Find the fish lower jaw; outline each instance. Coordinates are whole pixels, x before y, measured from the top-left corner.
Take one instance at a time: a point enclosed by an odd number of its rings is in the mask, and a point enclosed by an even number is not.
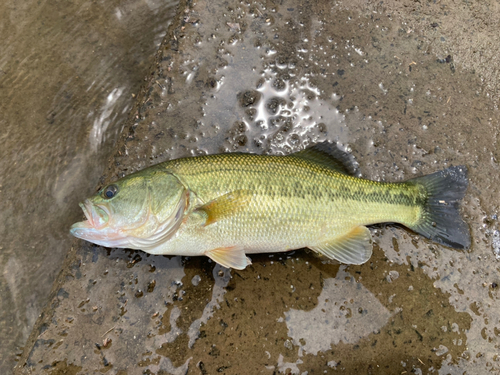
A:
[[[95,228],[89,220],[84,220],[86,221],[78,222],[76,223],[71,226],[70,230],[71,234],[75,235],[74,234],[75,232],[81,229],[86,229]]]
[[[92,241],[91,236],[92,238],[91,233],[95,230],[89,220],[85,220],[87,221],[78,222],[72,225],[70,229],[70,234],[78,238],[85,240]]]
[[[136,248],[130,244],[129,238],[119,235],[116,233],[106,233],[102,231],[97,230],[92,227],[83,227],[78,225],[82,223],[75,223],[70,230],[70,233],[74,236],[78,238],[95,244],[101,246],[111,248]]]

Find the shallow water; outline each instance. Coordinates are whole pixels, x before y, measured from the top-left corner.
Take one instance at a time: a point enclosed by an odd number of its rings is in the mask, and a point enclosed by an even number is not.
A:
[[[430,50],[432,42],[386,10],[363,13],[340,6],[288,1],[280,6],[252,3],[227,2],[222,5],[199,2],[181,14],[184,20],[174,38],[167,41],[147,93],[131,126],[122,137],[105,179],[111,180],[145,166],[176,157],[231,150],[264,153],[288,153],[320,140],[336,140],[357,158],[361,175],[374,180],[398,181],[463,163],[469,167],[470,186],[462,205],[462,214],[470,226],[474,245],[468,251],[452,250],[432,243],[403,228],[390,225],[373,226],[374,255],[365,265],[348,267],[321,259],[306,251],[252,256],[253,265],[242,271],[223,270],[205,258],[164,257],[85,244],[74,251],[72,261],[60,283],[49,325],[37,327],[33,348],[26,357],[29,368],[62,373],[88,372],[201,374],[222,373],[328,373],[337,370],[346,373],[406,373],[479,374],[498,371],[498,288],[500,267],[496,258],[499,202],[498,133],[499,117],[495,102],[487,94],[479,76]]]
[[[72,240],[68,234],[69,225],[81,217],[76,204],[94,190],[119,133],[123,126],[144,78],[148,74],[153,56],[165,34],[175,10],[176,2],[120,0],[116,1],[79,1],[61,4],[48,1],[7,1],[0,4],[0,126],[0,224],[0,286],[2,301],[0,307],[1,373],[9,373],[34,323],[47,301],[48,294]]]

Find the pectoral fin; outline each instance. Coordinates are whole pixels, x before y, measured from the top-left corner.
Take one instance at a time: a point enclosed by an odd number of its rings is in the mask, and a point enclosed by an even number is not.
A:
[[[205,255],[217,263],[225,267],[230,268],[241,270],[247,266],[251,264],[251,260],[246,256],[244,251],[242,247],[235,246],[231,247],[219,248],[208,251]]]
[[[251,192],[247,190],[236,190],[238,191],[231,192],[221,196],[197,208],[196,211],[202,211],[208,216],[204,225],[207,226],[216,222],[222,219],[233,215],[237,212],[246,207],[250,201],[252,196]]]
[[[331,259],[335,259],[344,264],[362,264],[369,260],[372,254],[371,234],[367,227],[363,226],[358,226],[346,234],[327,241],[316,246],[309,248]]]

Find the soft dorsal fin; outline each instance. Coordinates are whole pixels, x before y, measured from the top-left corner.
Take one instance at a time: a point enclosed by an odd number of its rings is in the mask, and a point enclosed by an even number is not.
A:
[[[325,141],[326,142],[319,143],[302,151],[289,155],[291,157],[302,158],[344,174],[351,175],[355,174],[357,169],[357,164],[354,159],[353,156],[339,149],[336,144]]]

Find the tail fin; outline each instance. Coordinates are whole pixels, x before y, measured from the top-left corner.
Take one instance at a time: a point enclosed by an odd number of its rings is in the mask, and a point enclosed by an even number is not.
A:
[[[410,227],[411,229],[428,238],[438,243],[451,247],[461,249],[465,249],[469,248],[471,243],[469,227],[462,219],[459,212],[459,202],[463,197],[468,186],[467,169],[465,166],[456,166],[425,176],[412,179],[407,182],[409,183],[423,186],[427,192],[427,199],[425,207],[425,211],[419,223]]]

